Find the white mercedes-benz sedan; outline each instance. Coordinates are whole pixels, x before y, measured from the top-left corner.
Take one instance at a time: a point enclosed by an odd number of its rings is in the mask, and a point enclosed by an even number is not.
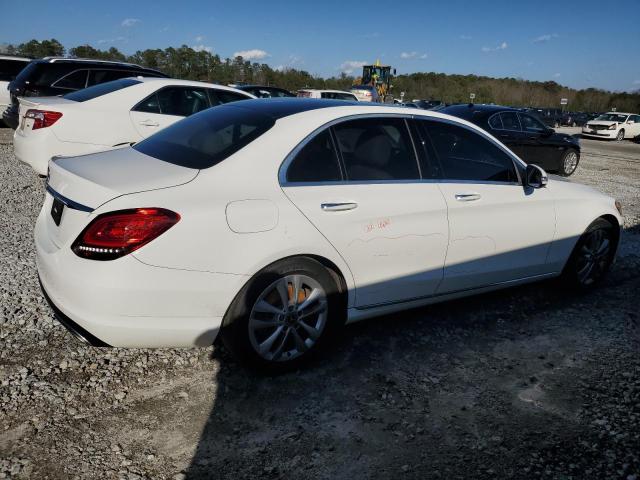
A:
[[[223,105],[193,115],[131,147],[84,156],[55,159],[50,164],[46,198],[35,227],[38,270],[43,290],[61,322],[82,339],[95,345],[125,347],[182,347],[210,345],[218,337],[238,357],[250,365],[276,370],[297,367],[331,339],[345,322],[518,284],[562,275],[567,285],[586,289],[600,280],[614,259],[622,226],[621,207],[616,201],[586,186],[547,176],[540,167],[525,164],[492,136],[469,122],[442,114],[388,106],[305,99],[259,99]]]
[[[118,148],[137,142],[186,117],[210,107],[230,102],[255,98],[249,93],[237,89],[209,83],[165,78],[135,77],[111,81],[56,97],[30,97],[20,98],[19,124],[14,134],[14,152],[17,158],[31,166],[39,175],[46,176],[50,158],[57,156],[75,156]]]

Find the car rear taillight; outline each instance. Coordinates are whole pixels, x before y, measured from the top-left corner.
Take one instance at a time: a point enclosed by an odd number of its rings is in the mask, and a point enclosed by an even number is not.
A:
[[[71,247],[75,254],[81,257],[96,260],[112,260],[127,255],[153,240],[166,231],[180,220],[180,215],[169,210],[158,208],[141,208],[137,209],[121,210],[102,214],[95,218],[83,231],[75,241]]]
[[[35,120],[31,129],[34,130],[49,127],[56,123],[63,115],[61,112],[52,111],[48,111],[33,109],[28,109],[24,117]]]

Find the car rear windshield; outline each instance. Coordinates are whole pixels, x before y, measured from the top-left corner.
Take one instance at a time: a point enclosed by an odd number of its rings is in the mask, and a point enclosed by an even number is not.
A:
[[[208,109],[184,119],[133,146],[135,150],[160,160],[177,165],[194,169],[207,169],[219,163],[244,147],[269,130],[276,123],[273,118],[255,112],[249,109],[231,105],[224,105]]]
[[[125,78],[96,85],[76,91],[63,95],[63,98],[78,102],[83,102],[132,86],[141,83],[139,80],[129,78]]]

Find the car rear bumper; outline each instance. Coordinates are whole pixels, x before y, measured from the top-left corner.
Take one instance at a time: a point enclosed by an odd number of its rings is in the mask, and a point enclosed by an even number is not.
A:
[[[60,322],[78,337],[93,345],[102,346],[140,348],[208,346],[213,343],[221,326],[224,314],[241,279],[234,275],[173,269],[146,265],[131,255],[110,261],[87,260],[76,256],[67,245],[59,248],[47,237],[45,224],[51,203],[48,199],[36,222],[35,239],[37,268],[43,292]]]

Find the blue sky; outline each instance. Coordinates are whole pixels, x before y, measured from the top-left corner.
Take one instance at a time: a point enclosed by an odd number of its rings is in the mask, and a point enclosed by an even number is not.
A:
[[[296,67],[323,76],[360,71],[359,65],[379,59],[396,67],[399,73],[422,71],[516,77],[535,80],[552,80],[576,88],[592,87],[630,91],[640,89],[640,0],[628,0],[609,4],[588,0],[567,2],[542,0],[465,2],[456,0],[388,2],[342,1],[256,1],[230,2],[175,0],[142,1],[34,0],[27,1],[0,0],[0,43],[18,43],[31,39],[56,38],[68,47],[87,43],[98,48],[116,47],[127,54],[140,49],[185,45],[209,49],[225,58],[244,51],[249,57],[276,67]],[[28,15],[21,16],[28,4]]]

